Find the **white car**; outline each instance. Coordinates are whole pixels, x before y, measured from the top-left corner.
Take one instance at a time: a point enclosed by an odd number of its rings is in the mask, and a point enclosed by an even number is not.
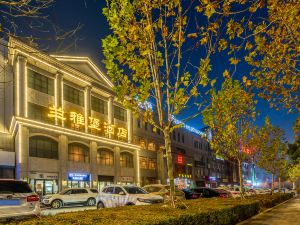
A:
[[[154,184],[150,185],[147,185],[142,188],[147,191],[149,193],[162,196],[165,199],[169,199],[170,197],[170,185]],[[175,188],[175,199],[181,200],[185,200],[185,193],[176,187]]]
[[[111,185],[113,186],[108,186],[103,188],[101,192],[98,194],[96,199],[97,203],[97,207],[98,209],[105,208],[117,207],[121,206],[140,205],[147,205],[159,203],[163,203],[164,201],[163,197],[162,197],[158,195],[150,194],[141,188],[135,186],[129,185],[130,186],[115,185]]]
[[[40,215],[41,210],[40,209],[39,196],[34,192],[33,192],[28,183],[24,181],[14,180],[8,180],[0,179],[0,220],[5,220],[7,219],[19,217],[36,216]]]
[[[45,195],[42,199],[42,203],[47,206],[50,206],[55,209],[61,208],[62,206],[71,205],[83,205],[92,206],[96,204],[96,197],[98,193],[98,189],[82,188],[71,188],[62,191],[59,193],[51,195]]]

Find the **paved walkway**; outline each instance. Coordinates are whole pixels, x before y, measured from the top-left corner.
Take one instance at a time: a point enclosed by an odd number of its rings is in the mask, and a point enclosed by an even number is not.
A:
[[[238,224],[239,225],[300,225],[300,197],[297,197],[297,198],[290,200],[287,202],[277,206],[270,210],[257,215],[245,221]]]

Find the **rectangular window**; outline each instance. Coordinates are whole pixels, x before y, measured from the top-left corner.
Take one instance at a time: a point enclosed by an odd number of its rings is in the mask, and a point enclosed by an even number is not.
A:
[[[144,169],[148,169],[148,161],[146,157],[140,157],[140,168]]]
[[[182,143],[184,143],[184,135],[182,135]]]
[[[126,121],[127,117],[126,119],[127,116],[126,115],[126,110],[120,107],[115,105],[114,108],[114,118],[115,118],[122,121]]]
[[[198,148],[198,141],[194,141],[194,148]]]
[[[148,144],[148,150],[152,151],[156,151],[156,148],[155,143],[151,142]]]
[[[173,133],[173,140],[176,140],[176,134],[174,130]]]
[[[150,167],[147,167],[151,170],[156,170],[156,160],[154,159],[149,159],[148,162],[148,166]]]
[[[177,138],[178,137],[177,141],[180,142],[180,133],[178,132]]]
[[[101,99],[97,98],[93,96],[91,96],[91,109],[95,111],[103,114],[107,114],[107,102]]]
[[[81,91],[72,87],[68,85],[64,85],[64,100],[68,101],[68,102],[82,106],[84,106],[84,95],[83,91]]]
[[[49,78],[34,71],[28,69],[28,87],[38,91],[49,95],[54,96],[54,79]]]
[[[49,109],[46,107],[32,103],[28,102],[28,114],[29,118],[35,120],[43,122],[45,122],[49,123],[54,124],[54,118],[52,118],[48,117]]]

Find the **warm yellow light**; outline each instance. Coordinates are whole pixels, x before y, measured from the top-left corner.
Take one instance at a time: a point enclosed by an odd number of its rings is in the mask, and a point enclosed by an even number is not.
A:
[[[121,147],[138,150],[140,149],[140,147],[136,145],[116,140],[98,136],[70,129],[53,125],[24,118],[19,117],[15,117],[18,124],[29,126],[27,127],[33,127],[42,129],[47,130],[53,132],[57,132],[57,133],[69,135],[82,138],[84,139],[97,141],[102,142],[108,144],[112,144]]]
[[[17,49],[16,48],[16,52],[19,52],[25,55],[29,58],[31,58],[39,62],[52,68],[53,68],[59,72],[61,72],[70,76],[71,77],[72,77],[88,85],[90,85],[90,83],[80,78],[73,75],[68,72],[57,67],[50,64],[35,57],[19,50]]]
[[[100,74],[101,77],[107,82],[110,87],[111,87],[115,86],[113,84],[102,72],[88,57],[81,57],[71,56],[63,55],[65,56],[54,55],[50,55],[60,61],[81,62],[83,61],[88,63],[93,69],[96,73]]]

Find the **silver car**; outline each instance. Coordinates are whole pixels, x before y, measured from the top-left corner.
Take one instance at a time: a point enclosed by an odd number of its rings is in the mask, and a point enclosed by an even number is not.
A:
[[[151,185],[147,185],[143,187],[143,189],[150,193],[157,195],[158,195],[162,196],[165,200],[169,200],[170,196],[170,186],[168,185],[157,184],[153,184]],[[176,187],[175,188],[175,198],[178,200],[185,200],[185,193]]]
[[[10,219],[11,218],[31,216],[36,216],[40,215],[40,209],[39,196],[34,192],[32,190],[27,182],[18,180],[12,180],[0,179],[0,220]]]

